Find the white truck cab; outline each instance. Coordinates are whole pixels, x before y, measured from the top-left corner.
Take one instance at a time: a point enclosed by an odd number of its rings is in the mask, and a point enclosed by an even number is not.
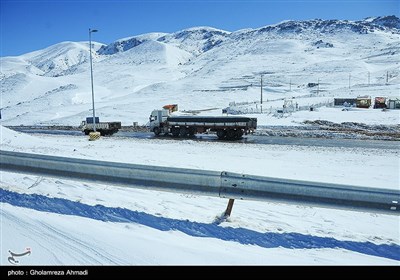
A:
[[[149,118],[149,123],[150,131],[152,131],[157,135],[163,131],[163,123],[165,123],[166,122],[168,117],[169,117],[169,110],[165,109],[161,110],[153,110]]]

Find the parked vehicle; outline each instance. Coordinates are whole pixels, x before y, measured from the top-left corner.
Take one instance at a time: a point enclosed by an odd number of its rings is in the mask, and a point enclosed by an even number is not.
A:
[[[360,96],[358,97],[357,98],[356,103],[356,107],[359,108],[370,108],[371,106],[371,97],[369,96]]]
[[[153,110],[150,116],[150,122],[149,126],[151,131],[156,135],[164,134],[165,135],[171,134],[175,137],[185,137],[192,136],[198,133],[207,133],[211,131],[216,133],[219,139],[235,140],[240,138],[245,134],[252,133],[256,130],[257,124],[257,118],[230,116],[171,116],[168,110]]]
[[[374,102],[374,107],[373,107],[374,109],[381,108],[387,108],[386,102],[386,98],[384,97],[375,97]]]
[[[120,129],[121,129],[121,122],[99,122],[99,118],[97,116],[95,119],[95,123],[96,131],[97,131],[102,135],[111,135],[115,133]],[[88,116],[84,122],[83,120],[80,126],[81,130],[86,134],[84,135],[88,135],[89,133],[94,131],[93,124],[93,118]]]

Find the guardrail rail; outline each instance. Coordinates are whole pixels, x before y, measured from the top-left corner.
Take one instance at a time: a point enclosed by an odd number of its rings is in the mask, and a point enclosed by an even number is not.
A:
[[[314,182],[267,177],[225,172],[153,166],[92,160],[15,152],[0,150],[0,170],[75,180],[81,180],[137,188],[212,196],[230,199],[225,215],[230,216],[233,205],[234,199],[243,199],[279,202],[293,204],[302,204],[332,208],[342,208],[370,212],[377,212],[400,215],[400,190],[364,187],[326,183]]]

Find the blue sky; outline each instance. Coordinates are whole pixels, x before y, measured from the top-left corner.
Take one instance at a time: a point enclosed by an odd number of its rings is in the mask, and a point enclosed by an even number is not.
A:
[[[121,38],[152,32],[173,32],[195,26],[209,26],[230,31],[246,28],[255,28],[279,22],[286,19],[301,20],[318,18],[325,19],[338,19],[359,20],[369,16],[395,15],[399,16],[399,0],[376,0],[370,1],[364,0],[302,1],[290,0],[271,1],[267,0],[249,1],[228,0],[182,1],[153,1],[117,0],[113,1],[93,0],[23,0],[0,0],[0,56],[18,55],[44,48],[63,41],[88,41],[88,27],[99,29],[98,33],[93,34],[93,40],[107,44]]]

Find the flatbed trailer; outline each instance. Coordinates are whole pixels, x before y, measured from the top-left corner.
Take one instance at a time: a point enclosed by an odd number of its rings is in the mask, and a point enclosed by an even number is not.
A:
[[[154,132],[157,135],[165,135],[172,134],[172,136],[184,138],[185,137],[192,136],[199,133],[207,133],[210,131],[216,132],[219,139],[235,140],[255,131],[257,126],[257,119],[255,118],[232,116],[170,116],[168,111],[164,110],[154,110],[150,117],[150,130]]]

